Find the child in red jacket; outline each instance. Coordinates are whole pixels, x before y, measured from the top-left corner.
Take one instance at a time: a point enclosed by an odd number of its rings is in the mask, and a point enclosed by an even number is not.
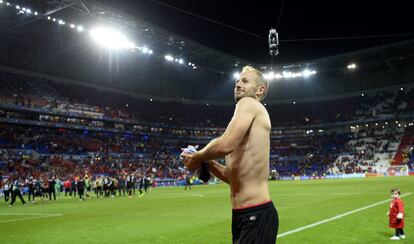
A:
[[[403,232],[404,224],[404,203],[400,198],[400,190],[398,189],[392,189],[391,191],[392,199],[389,212],[387,214],[389,217],[389,227],[395,229],[395,236],[394,236],[389,239],[393,240],[396,240],[405,239],[404,230]]]

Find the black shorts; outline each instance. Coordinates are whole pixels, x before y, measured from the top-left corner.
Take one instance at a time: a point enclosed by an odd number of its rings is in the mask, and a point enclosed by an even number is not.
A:
[[[272,244],[276,243],[277,234],[279,225],[278,214],[273,202],[270,202],[248,208],[238,209],[233,209],[232,226],[233,244],[243,244],[247,243],[256,244]]]

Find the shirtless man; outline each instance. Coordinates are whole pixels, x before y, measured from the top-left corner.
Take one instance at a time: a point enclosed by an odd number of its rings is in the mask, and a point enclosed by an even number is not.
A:
[[[231,201],[233,209],[232,226],[233,243],[275,243],[278,229],[278,214],[270,198],[268,187],[271,122],[266,109],[261,103],[266,95],[268,88],[268,83],[264,78],[262,73],[250,66],[245,66],[235,84],[234,96],[237,103],[234,115],[222,136],[213,140],[200,151],[191,154],[181,153],[185,166],[194,172],[203,162],[207,162],[211,173],[230,185],[231,193]],[[226,166],[213,160],[225,156]]]

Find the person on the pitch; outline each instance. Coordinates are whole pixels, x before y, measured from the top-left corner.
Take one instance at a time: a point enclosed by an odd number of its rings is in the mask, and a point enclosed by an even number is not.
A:
[[[3,188],[4,189],[3,194],[4,194],[4,198],[5,202],[8,202],[11,197],[12,193],[12,187],[13,183],[12,181],[12,177],[9,177],[9,178],[5,180]]]
[[[189,177],[191,176],[187,174],[185,177],[185,189],[186,191],[188,186],[191,191],[192,187],[191,189],[192,181],[192,177]]]
[[[23,205],[25,205],[25,202],[23,198],[21,193],[21,189],[23,185],[23,184],[19,178],[17,178],[13,181],[12,190],[12,199],[10,205],[10,206],[14,206],[13,205],[16,200],[16,197],[19,197]]]
[[[398,189],[392,189],[391,192],[392,200],[390,206],[389,212],[387,214],[389,217],[389,227],[395,229],[395,235],[389,239],[393,240],[396,240],[405,239],[405,235],[403,230],[404,226],[404,220],[405,214],[404,207],[404,203],[400,197],[400,190]]]
[[[33,178],[33,176],[30,176],[27,182],[28,190],[28,201],[31,202],[35,202],[34,188],[35,182]]]
[[[52,200],[52,196],[53,194],[53,199],[56,200],[56,196],[55,183],[56,185],[55,177],[51,175],[50,175],[48,179],[48,184],[49,196],[49,200]]]
[[[200,167],[202,162],[207,162],[210,171],[217,177],[230,185],[231,197],[231,202],[233,209],[232,227],[233,243],[276,243],[279,222],[276,209],[270,198],[268,187],[271,122],[267,110],[261,102],[266,95],[268,88],[268,83],[260,71],[250,66],[245,66],[235,83],[234,96],[237,103],[233,117],[222,136],[213,140],[201,150],[190,154],[182,153],[184,165],[193,172]],[[213,160],[224,156],[226,161],[225,166]]]

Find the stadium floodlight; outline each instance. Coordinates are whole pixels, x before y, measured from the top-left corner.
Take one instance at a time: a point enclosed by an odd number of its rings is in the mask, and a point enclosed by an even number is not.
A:
[[[15,8],[19,10],[20,8],[19,4],[18,6],[17,4]]]
[[[174,60],[174,58],[170,55],[165,55],[164,57],[167,61],[171,61],[170,62]]]
[[[49,20],[52,18],[49,16],[46,18]]]
[[[315,70],[311,70],[305,69],[302,73],[303,77],[308,77],[312,75],[315,75],[316,73],[316,71]]]
[[[3,0],[0,0],[0,4],[3,4]]]
[[[102,27],[98,27],[91,30],[90,34],[93,40],[98,44],[104,47],[111,49],[134,49],[138,47],[133,43],[133,42],[129,40],[122,34],[115,30],[107,28]]]
[[[54,18],[51,20],[54,22],[57,20]]]
[[[81,25],[77,26],[77,31],[81,32],[85,31],[84,30],[83,26],[79,26]]]
[[[237,80],[238,78],[239,80],[240,74],[238,72],[234,72],[236,73],[233,73],[233,78]]]
[[[37,16],[38,14],[37,10],[36,12],[35,10],[34,15]]]
[[[362,97],[366,95],[364,94],[363,92],[361,95]]]
[[[70,28],[75,28],[76,26],[74,24],[70,24]]]
[[[283,75],[284,78],[291,78],[293,76],[291,72],[283,71],[282,75]]]
[[[184,64],[184,60],[181,58],[179,59],[178,60],[179,65],[180,64]]]
[[[22,11],[26,11],[26,8],[24,7],[23,6]]]
[[[148,48],[144,46],[143,48],[142,46],[142,52],[144,53],[148,53],[149,51],[149,49]]]
[[[60,25],[64,25],[64,21],[62,20],[58,20],[58,24]]]
[[[293,104],[296,104],[295,100],[294,102],[293,100]]]
[[[352,64],[348,64],[347,67],[348,69],[353,70],[351,69],[356,69],[356,67],[357,67],[355,63],[350,63]]]
[[[276,73],[275,76],[276,79],[281,79],[283,77],[280,73]]]
[[[274,72],[270,72],[263,75],[263,76],[266,80],[270,80],[274,78],[275,74],[274,76]]]
[[[150,49],[148,52],[150,55],[153,54],[153,50]]]
[[[188,64],[190,67],[192,63],[190,62]]]
[[[25,10],[27,14],[31,14],[32,12],[32,10],[28,8]]]

